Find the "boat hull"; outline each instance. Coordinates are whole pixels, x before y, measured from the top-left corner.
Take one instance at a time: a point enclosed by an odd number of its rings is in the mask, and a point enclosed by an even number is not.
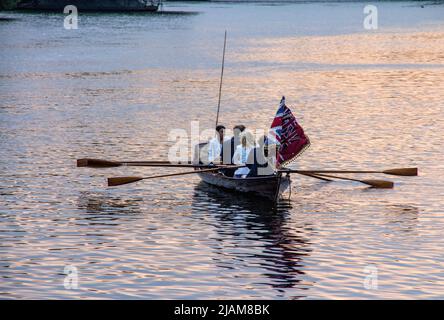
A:
[[[291,181],[289,175],[282,175],[264,176],[241,178],[233,178],[230,174],[225,175],[221,172],[203,172],[198,174],[201,180],[211,185],[234,191],[253,195],[272,200],[273,202],[277,201],[285,190],[289,188]],[[204,163],[201,159],[207,159],[208,152],[207,148],[209,143],[201,143],[195,146],[193,162],[194,164]]]
[[[227,189],[236,191],[261,197],[276,201],[290,185],[291,181],[289,176],[280,176],[276,175],[272,176],[241,178],[233,178],[225,176],[221,173],[198,173],[199,177],[205,182],[209,184]]]

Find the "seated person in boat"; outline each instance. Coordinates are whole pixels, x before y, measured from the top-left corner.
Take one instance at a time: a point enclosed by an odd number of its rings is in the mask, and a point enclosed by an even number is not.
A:
[[[246,164],[248,156],[255,145],[254,137],[252,133],[248,131],[244,131],[240,136],[240,141],[241,143],[237,146],[232,159],[233,164],[239,165]],[[234,173],[234,178],[245,178],[248,174],[250,170],[248,167],[243,167],[237,169]]]
[[[250,171],[246,177],[255,177],[260,176],[273,175],[275,171],[275,167],[274,165],[276,158],[275,159],[276,144],[265,136],[258,139],[258,146],[250,151],[246,164]]]
[[[208,150],[208,161],[210,164],[214,164],[216,162],[221,162],[223,153],[223,146],[225,141],[229,140],[230,139],[225,137],[225,127],[222,125],[218,125],[216,128],[216,137],[210,140]]]
[[[235,153],[237,146],[240,145],[240,135],[245,131],[246,127],[243,125],[237,125],[233,127],[233,137],[231,137],[231,139],[225,141],[223,147],[223,163],[226,164],[234,164],[233,160],[233,156]]]

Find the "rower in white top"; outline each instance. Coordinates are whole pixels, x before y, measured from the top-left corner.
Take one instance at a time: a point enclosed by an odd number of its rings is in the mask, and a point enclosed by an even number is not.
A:
[[[235,152],[233,156],[232,162],[237,165],[246,164],[250,151],[255,147],[255,143],[253,134],[248,131],[243,131],[240,136],[240,144],[236,148]],[[244,167],[237,169],[234,173],[234,178],[245,178],[248,174],[250,170],[248,167]]]
[[[216,137],[210,140],[208,150],[208,161],[210,164],[214,164],[216,162],[221,162],[223,153],[223,145],[225,141],[230,140],[230,138],[224,136],[225,134],[225,127],[222,125],[218,125],[216,128]]]

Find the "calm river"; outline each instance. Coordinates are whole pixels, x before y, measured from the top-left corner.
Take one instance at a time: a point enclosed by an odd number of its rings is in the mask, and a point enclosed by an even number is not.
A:
[[[416,2],[378,3],[378,30],[368,30],[363,27],[365,3],[244,4],[226,3],[166,3],[161,14],[80,14],[77,31],[63,29],[64,14],[1,12],[0,30],[0,299],[28,298],[219,299],[444,298],[444,5],[427,5],[423,8]],[[129,160],[166,159],[171,142],[168,137],[171,129],[190,130],[190,121],[198,121],[201,129],[212,127],[215,121],[224,29],[228,36],[220,121],[230,127],[240,122],[252,129],[269,127],[282,94],[310,137],[313,145],[291,166],[301,168],[346,169],[379,169],[419,166],[420,177],[405,177],[364,175],[396,181],[394,190],[371,189],[354,182],[325,183],[308,177],[293,176],[291,201],[282,201],[277,210],[255,198],[244,197],[205,185],[194,175],[140,182],[114,188],[106,188],[105,177],[124,175],[148,175],[171,172],[166,169],[140,168],[76,169],[75,160],[82,157]]]

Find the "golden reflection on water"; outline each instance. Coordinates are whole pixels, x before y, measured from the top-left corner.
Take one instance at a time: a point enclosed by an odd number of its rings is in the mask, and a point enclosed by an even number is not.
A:
[[[279,64],[290,64],[299,63],[329,65],[352,65],[373,64],[378,65],[390,64],[407,65],[421,64],[425,66],[438,64],[442,65],[444,61],[444,32],[436,31],[437,32],[389,33],[367,34],[363,33],[342,35],[274,38],[251,40],[249,48],[237,55],[240,61],[249,62],[253,61],[257,62]]]

